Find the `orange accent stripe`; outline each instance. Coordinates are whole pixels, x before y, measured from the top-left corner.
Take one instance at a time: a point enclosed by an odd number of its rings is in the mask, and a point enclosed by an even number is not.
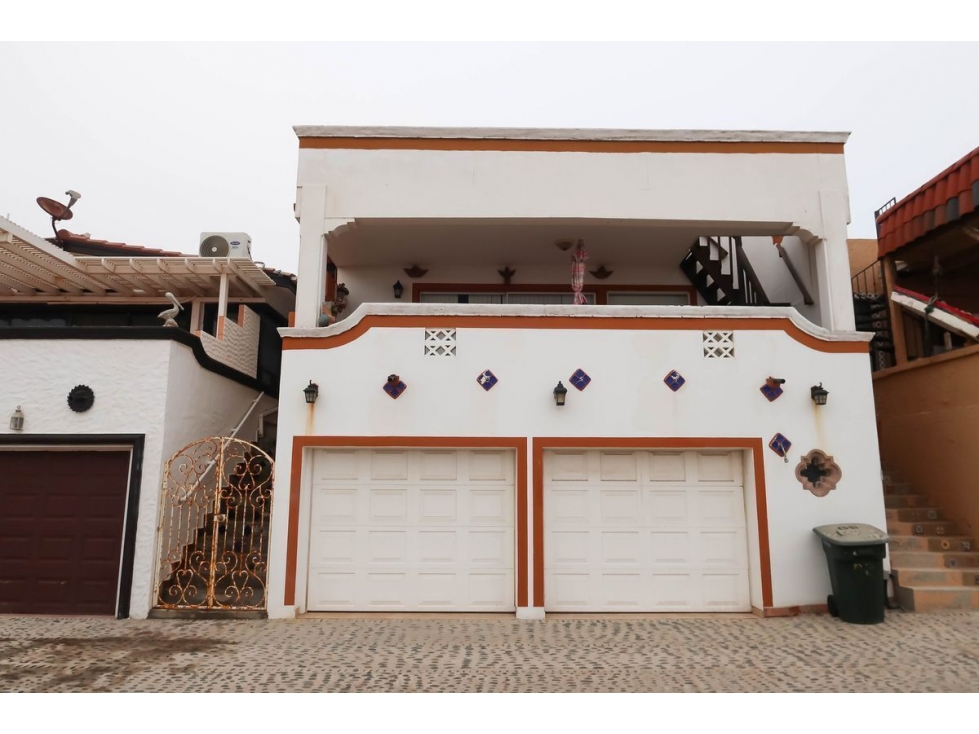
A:
[[[477,284],[447,283],[422,283],[414,282],[412,286],[412,301],[419,304],[422,293],[537,293],[571,293],[569,285],[543,284],[524,284],[514,285],[481,283]],[[683,293],[688,296],[688,304],[697,305],[697,292],[695,287],[691,285],[599,285],[585,284],[582,292],[596,294],[596,305],[606,305],[608,301],[608,294],[612,292],[658,292]]]
[[[527,475],[527,438],[452,437],[386,436],[296,436],[293,441],[288,526],[284,604],[290,606],[295,605],[300,505],[302,481],[302,458],[304,448],[327,447],[377,448],[399,447],[408,448],[502,448],[516,450],[516,478],[517,606],[528,607],[528,558],[527,551],[528,537],[527,500],[528,496]]]
[[[782,154],[841,154],[845,151],[842,143],[756,141],[711,142],[707,141],[633,141],[611,140],[543,140],[488,138],[406,138],[384,137],[300,137],[298,145],[302,149],[412,150],[461,151],[628,153],[659,153]]]
[[[219,340],[223,340],[225,333],[225,324],[226,316],[222,314],[218,318],[216,329],[216,338]]]
[[[580,448],[585,449],[620,448],[645,449],[670,448],[688,449],[705,448],[726,448],[751,450],[753,455],[762,593],[762,601],[766,608],[772,606],[772,585],[765,476],[764,472],[762,439],[756,438],[617,438],[550,437],[532,439],[533,471],[533,519],[534,553],[533,567],[534,607],[544,607],[544,486],[543,455],[545,450],[557,448]]]
[[[804,332],[787,318],[648,318],[604,317],[586,318],[566,316],[421,316],[373,315],[364,318],[349,330],[329,337],[284,337],[282,344],[283,350],[330,349],[350,343],[372,328],[458,328],[619,330],[716,330],[783,331],[796,341],[814,350],[827,353],[868,353],[868,342],[838,342],[821,340]]]

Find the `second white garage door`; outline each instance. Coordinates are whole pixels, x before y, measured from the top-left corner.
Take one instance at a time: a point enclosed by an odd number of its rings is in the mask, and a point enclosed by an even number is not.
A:
[[[750,611],[742,461],[740,452],[683,451],[679,452],[623,451],[556,451],[545,452],[545,606],[548,611],[583,612]]]
[[[316,451],[312,463],[312,508],[307,605],[308,611],[514,611],[514,460],[512,452],[501,450],[322,450]]]

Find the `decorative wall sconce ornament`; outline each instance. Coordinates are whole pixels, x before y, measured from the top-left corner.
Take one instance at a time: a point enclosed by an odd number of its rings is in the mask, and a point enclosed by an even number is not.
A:
[[[579,368],[573,373],[569,379],[572,385],[580,391],[584,390],[592,380],[589,375]]]
[[[614,271],[606,269],[604,265],[600,265],[597,269],[589,271],[591,275],[597,279],[602,280],[606,279],[612,275]]]
[[[76,385],[69,393],[67,397],[67,402],[70,409],[75,412],[84,412],[88,410],[93,406],[95,397],[94,392],[91,388],[85,385]]]
[[[780,433],[776,433],[769,443],[768,445],[771,450],[784,459],[786,463],[788,463],[787,454],[792,444],[787,437]]]
[[[319,390],[318,385],[310,380],[308,386],[303,390],[306,404],[314,404],[318,397]]]
[[[553,390],[553,394],[556,406],[560,407],[564,406],[566,402],[567,390],[563,385],[561,381],[559,381]]]
[[[823,497],[836,487],[842,476],[842,472],[839,466],[834,462],[833,457],[826,454],[822,450],[814,449],[804,456],[795,469],[795,475],[805,490],[812,492],[816,497]]]
[[[20,405],[17,405],[10,417],[9,426],[11,431],[22,431],[24,426],[24,421],[25,417]]]
[[[488,368],[478,375],[476,379],[477,383],[487,392],[495,386],[499,380]]]
[[[676,392],[687,382],[678,371],[674,370],[667,374],[663,381],[673,392]]]
[[[397,399],[403,393],[407,386],[396,373],[388,376],[383,389],[392,399]]]
[[[786,380],[782,378],[777,378],[769,376],[766,380],[765,384],[761,386],[760,390],[765,397],[771,402],[775,400],[783,394],[783,390],[781,386]]]
[[[563,252],[568,251],[575,243],[571,240],[559,240],[554,243],[557,248]]]
[[[811,387],[811,396],[814,403],[818,406],[823,406],[827,404],[828,391],[823,388],[822,383],[818,383],[820,385]]]
[[[393,286],[393,292],[394,298],[399,300],[402,298],[404,291],[404,287],[399,279]]]
[[[413,265],[408,268],[404,268],[404,272],[411,278],[416,279],[421,278],[427,274],[428,270],[421,268],[417,265]]]
[[[505,268],[501,270],[498,270],[498,274],[503,278],[505,286],[511,284],[512,277],[516,274],[516,270],[511,269],[509,266],[505,266]]]

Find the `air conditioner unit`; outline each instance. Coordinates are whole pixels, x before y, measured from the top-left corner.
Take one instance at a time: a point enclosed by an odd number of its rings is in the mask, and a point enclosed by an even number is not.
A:
[[[251,259],[251,239],[248,234],[237,232],[202,232],[200,236],[199,256],[203,257],[222,258]]]

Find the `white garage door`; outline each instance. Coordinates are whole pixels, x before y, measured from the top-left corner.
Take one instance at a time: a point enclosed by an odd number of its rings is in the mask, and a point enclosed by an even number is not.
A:
[[[680,452],[621,451],[555,451],[545,453],[545,607],[550,611],[582,612],[587,611],[750,611],[741,453],[737,452],[686,451]]]
[[[307,610],[312,611],[514,611],[514,458],[512,452],[500,450],[325,450],[316,451],[312,462],[313,486]]]

